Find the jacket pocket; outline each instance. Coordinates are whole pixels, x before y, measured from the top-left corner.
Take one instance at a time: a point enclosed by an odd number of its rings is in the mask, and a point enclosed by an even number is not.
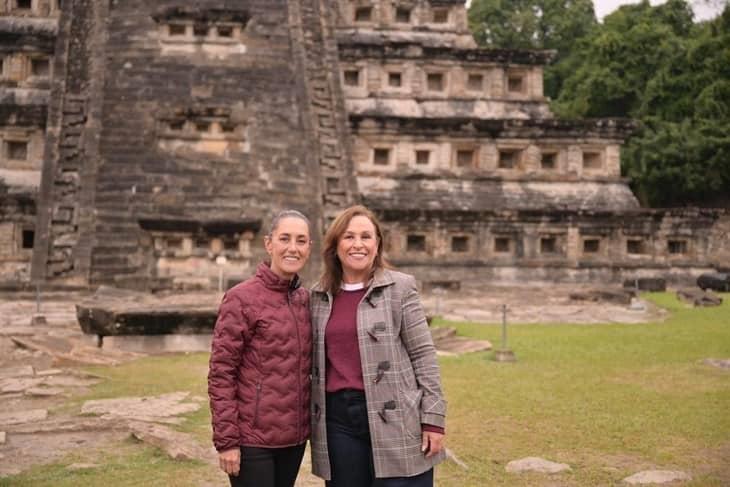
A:
[[[407,436],[414,438],[421,438],[422,431],[421,422],[421,402],[423,391],[419,389],[415,389],[413,390],[407,390],[402,392],[402,403],[404,426]]]
[[[256,393],[254,411],[253,421],[253,425],[255,428],[258,424],[259,416],[259,412],[261,396],[262,383],[260,380],[256,385]]]

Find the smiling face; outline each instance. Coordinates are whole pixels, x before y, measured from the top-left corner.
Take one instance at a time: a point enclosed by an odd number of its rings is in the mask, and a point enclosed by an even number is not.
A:
[[[271,270],[281,278],[290,280],[305,266],[311,251],[311,241],[307,221],[292,216],[281,219],[271,235],[265,237],[265,248],[271,259]]]
[[[367,216],[357,215],[351,219],[345,231],[339,238],[337,248],[337,255],[342,266],[344,282],[349,283],[365,282],[369,278],[378,250],[378,241],[376,229],[373,223]]]

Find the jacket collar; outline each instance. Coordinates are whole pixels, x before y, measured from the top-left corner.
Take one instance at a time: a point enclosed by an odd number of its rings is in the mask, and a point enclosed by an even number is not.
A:
[[[295,275],[292,280],[286,280],[277,275],[271,270],[269,261],[266,261],[259,264],[256,271],[256,277],[261,280],[268,289],[285,292],[291,290],[297,289],[300,285],[300,280],[297,274]]]

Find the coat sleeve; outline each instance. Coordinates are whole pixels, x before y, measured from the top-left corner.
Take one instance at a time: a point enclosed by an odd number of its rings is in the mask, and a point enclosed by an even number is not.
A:
[[[244,340],[250,325],[240,300],[234,296],[226,293],[220,306],[213,334],[208,377],[208,391],[212,418],[213,436],[213,442],[216,449],[221,451],[240,446],[238,419],[238,409],[236,393]]]
[[[415,280],[412,276],[408,276],[404,287],[401,308],[402,317],[401,326],[401,338],[408,353],[418,386],[423,392],[421,403],[421,423],[445,428],[446,402],[442,391],[439,366],[436,357],[436,352],[417,289]]]

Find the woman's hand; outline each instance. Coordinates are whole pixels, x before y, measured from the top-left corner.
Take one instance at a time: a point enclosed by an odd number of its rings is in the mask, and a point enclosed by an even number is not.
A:
[[[234,448],[232,449],[226,450],[219,452],[219,464],[221,469],[227,474],[233,476],[238,476],[240,467],[241,453],[240,448]]]
[[[421,450],[424,452],[426,457],[428,458],[437,454],[444,448],[444,434],[428,431],[422,431],[422,446]]]

